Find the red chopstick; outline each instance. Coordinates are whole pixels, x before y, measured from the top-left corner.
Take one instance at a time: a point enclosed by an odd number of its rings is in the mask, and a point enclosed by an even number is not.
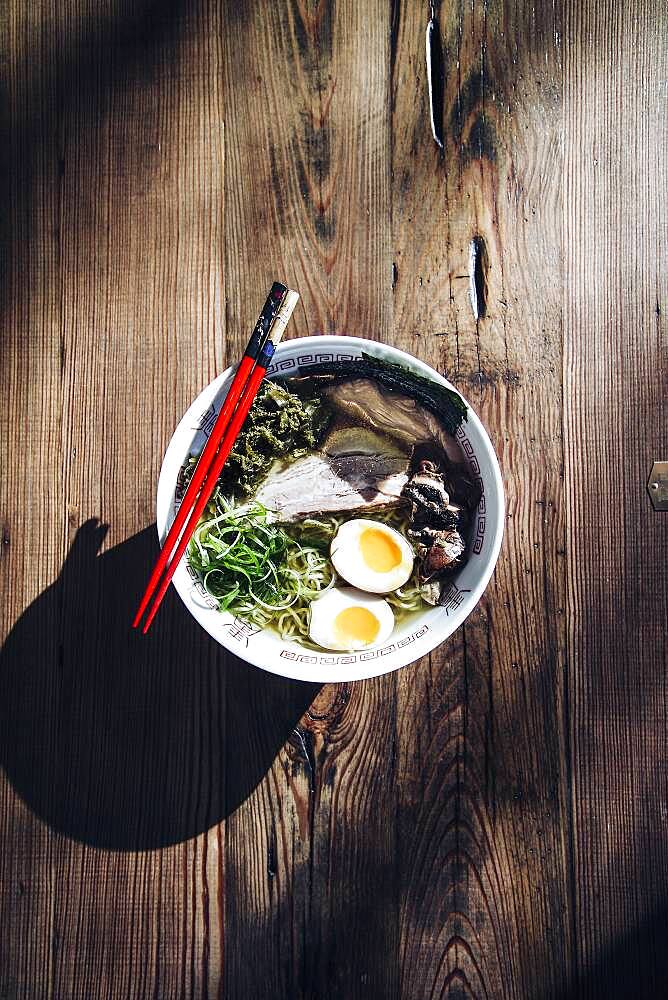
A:
[[[136,616],[132,624],[136,629],[164,570],[164,576],[158,588],[143,630],[145,635],[154,618],[176,569],[218,481],[219,476],[250,409],[292,312],[299,298],[296,292],[285,291],[282,295],[281,305],[269,330],[269,338],[261,349],[254,368],[248,373],[253,363],[245,354],[242,364],[247,361],[245,386],[239,376],[241,365],[205,449],[202,454],[154,570]],[[228,402],[236,383],[236,397],[228,408]],[[229,414],[238,398],[238,403],[228,427]],[[187,517],[188,521],[179,541],[178,536]],[[206,456],[207,466],[199,471]],[[169,560],[169,555],[177,541],[176,549]],[[195,498],[196,492],[201,486],[199,497]],[[227,415],[223,421],[223,413],[227,408]]]
[[[199,459],[174,521],[170,528],[132,625],[136,628],[145,610],[176,545],[181,531],[195,500],[199,489],[206,476],[230,419],[272,323],[287,292],[287,286],[274,282],[258,319],[232,384],[204,449]]]

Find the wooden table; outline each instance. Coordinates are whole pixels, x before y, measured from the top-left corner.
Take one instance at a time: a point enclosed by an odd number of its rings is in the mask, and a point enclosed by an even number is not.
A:
[[[441,154],[430,135],[424,50],[428,4],[411,0],[236,2],[221,0],[6,1],[0,12],[3,44],[2,247],[0,570],[4,645],[0,654],[0,992],[1,999],[264,998],[658,998],[668,995],[668,877],[667,514],[653,512],[645,485],[654,459],[667,459],[666,402],[668,279],[668,10],[657,0],[443,2],[445,150]],[[197,628],[172,593],[148,640],[129,632],[129,620],[156,552],[153,499],[161,456],[179,417],[200,389],[238,355],[272,279],[285,278],[303,296],[291,335],[341,331],[395,344],[447,373],[483,418],[499,453],[507,494],[507,532],[495,577],[474,615],[440,650],[394,675],[356,684],[318,686],[282,681],[226,656]],[[469,247],[479,237],[487,310],[476,322],[469,297]]]

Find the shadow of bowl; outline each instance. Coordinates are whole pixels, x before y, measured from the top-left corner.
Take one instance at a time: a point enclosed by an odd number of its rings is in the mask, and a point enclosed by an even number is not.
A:
[[[0,761],[17,793],[42,820],[69,836],[101,848],[123,850],[159,848],[199,834],[229,815],[256,787],[319,689],[318,685],[295,682],[265,674],[219,649],[187,614],[171,591],[148,637],[131,630],[130,622],[158,550],[154,525],[98,557],[97,553],[107,528],[91,520],[80,528],[58,579],[28,607],[15,624],[0,652]]]

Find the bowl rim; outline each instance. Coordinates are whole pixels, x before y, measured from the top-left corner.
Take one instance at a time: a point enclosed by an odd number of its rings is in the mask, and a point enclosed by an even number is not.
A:
[[[238,648],[210,630],[205,612],[211,610],[200,606],[191,599],[192,583],[184,570],[185,558],[174,575],[172,582],[187,610],[212,639],[229,653],[252,665],[275,675],[305,682],[330,683],[353,682],[391,673],[416,661],[439,647],[450,638],[477,606],[496,567],[502,543],[505,523],[505,497],[499,461],[488,433],[472,406],[455,385],[425,362],[392,345],[353,336],[323,334],[286,340],[277,348],[275,359],[280,361],[280,354],[295,347],[325,351],[344,348],[380,353],[456,391],[468,406],[467,423],[474,426],[491,468],[497,510],[494,518],[486,517],[494,536],[488,558],[478,581],[452,616],[448,616],[446,632],[430,630],[425,641],[416,640],[402,655],[397,654],[399,662],[383,663],[380,658],[356,662],[353,670],[342,671],[340,665],[307,664],[277,657],[271,660],[250,647]],[[185,429],[192,430],[193,411],[201,407],[200,398],[211,395],[212,401],[237,366],[230,365],[223,372],[201,389],[183,414],[172,434],[162,459],[156,498],[156,524],[160,545],[164,544],[174,493],[174,483],[171,457],[179,450],[176,445]],[[486,482],[487,491],[491,484]]]

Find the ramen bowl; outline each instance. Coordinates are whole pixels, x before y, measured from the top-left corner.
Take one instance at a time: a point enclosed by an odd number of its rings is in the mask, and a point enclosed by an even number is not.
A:
[[[425,655],[446,641],[476,607],[492,575],[500,551],[504,520],[504,494],[498,461],[490,439],[479,419],[469,405],[468,416],[455,436],[482,494],[473,518],[467,563],[453,576],[442,605],[413,613],[397,623],[391,637],[379,647],[347,653],[312,650],[293,640],[283,640],[272,628],[262,628],[219,611],[184,558],[175,573],[172,582],[190,614],[212,638],[230,652],[263,670],[290,678],[312,682],[348,682],[384,674],[400,668]],[[235,372],[230,367],[201,392],[182,418],[168,446],[160,473],[157,498],[157,529],[162,543],[174,518],[178,504],[180,471],[190,454],[202,451]],[[400,364],[447,387],[456,388],[428,365],[397,349],[360,338],[337,336],[319,336],[289,340],[278,347],[268,374],[307,375],[311,364],[338,360],[353,361],[366,352],[393,363]]]

